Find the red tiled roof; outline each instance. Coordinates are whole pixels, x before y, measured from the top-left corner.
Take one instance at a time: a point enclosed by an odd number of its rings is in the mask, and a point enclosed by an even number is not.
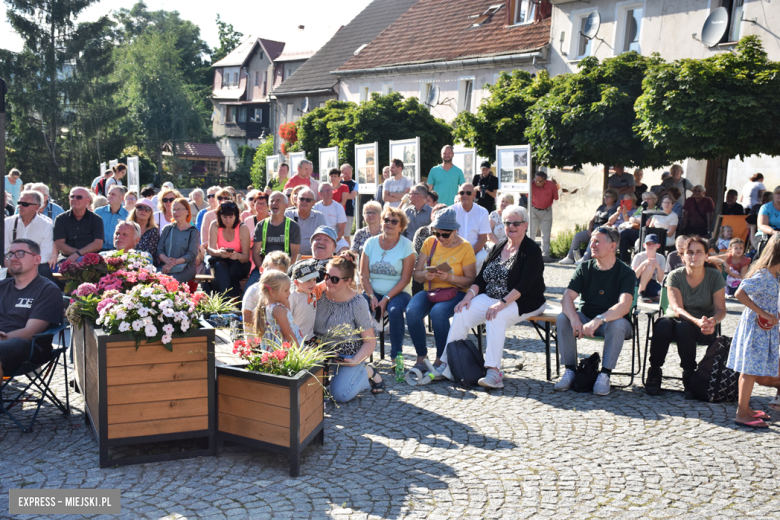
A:
[[[469,16],[482,14],[490,7],[498,4],[495,0],[420,0],[395,22],[383,31],[367,47],[336,70],[342,71],[366,69],[384,66],[452,60],[471,57],[505,54],[541,48],[550,41],[550,16],[529,25],[507,26],[507,2],[491,17],[478,27],[472,27],[475,19]]]
[[[200,157],[198,158],[210,157],[218,159],[224,159],[224,155],[218,145],[209,143],[182,143],[176,146],[176,156],[179,157]]]

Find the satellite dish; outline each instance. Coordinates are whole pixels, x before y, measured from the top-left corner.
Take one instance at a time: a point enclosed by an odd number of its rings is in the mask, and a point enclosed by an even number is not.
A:
[[[631,16],[628,21],[628,25],[626,29],[627,33],[627,39],[626,37],[627,42],[631,43],[635,41],[637,37],[638,33],[638,26],[636,18],[633,16]]]
[[[303,105],[302,110],[303,113],[307,113],[309,108],[309,98],[307,97],[305,97]]]
[[[593,39],[597,34],[599,30],[601,21],[600,14],[596,11],[594,11],[586,18],[584,26],[581,31],[582,35],[589,39]]]
[[[702,36],[701,41],[708,47],[712,47],[718,44],[722,39],[728,29],[729,11],[724,7],[719,7],[712,12],[707,18],[702,29]]]
[[[440,91],[439,87],[433,84],[428,91],[428,95],[425,103],[430,106],[435,106],[438,102]]]

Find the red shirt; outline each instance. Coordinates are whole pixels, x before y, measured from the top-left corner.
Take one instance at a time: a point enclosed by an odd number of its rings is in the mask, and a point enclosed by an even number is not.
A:
[[[340,184],[337,190],[335,187],[333,190],[333,200],[339,203],[343,202],[342,201],[342,194],[348,194],[350,190],[348,186],[346,185]]]
[[[532,206],[537,209],[546,209],[552,206],[554,200],[558,200],[558,188],[556,184],[547,179],[542,187],[537,186],[535,182],[531,182],[532,188]]]
[[[285,184],[284,189],[293,188],[302,185],[309,187],[311,187],[310,179],[305,179],[297,175],[296,175],[288,179],[287,183]]]

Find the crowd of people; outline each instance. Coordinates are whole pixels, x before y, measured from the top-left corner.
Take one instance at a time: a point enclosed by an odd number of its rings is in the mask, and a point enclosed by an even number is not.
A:
[[[312,178],[313,165],[304,159],[293,177],[285,163],[265,187],[249,187],[246,195],[229,186],[194,190],[186,198],[167,181],[158,193],[149,186],[136,194],[121,183],[127,168],[121,163],[94,180],[90,187],[74,187],[69,191],[67,211],[50,200],[48,187],[42,184],[23,185],[16,169],[5,178],[12,213],[5,218],[5,252],[14,276],[32,264],[49,292],[59,263],[93,252],[129,249],[145,252],[160,271],[194,287],[196,274],[204,274],[204,289],[241,300],[245,332],[269,344],[278,340],[301,342],[327,340],[338,346],[329,390],[337,401],[348,401],[364,390],[381,394],[386,388],[379,372],[365,361],[375,349],[377,333],[387,315],[391,359],[402,353],[405,331],[418,354],[414,367],[434,379],[450,378],[447,345],[465,338],[469,330],[485,323],[486,336],[485,375],[478,384],[490,388],[503,387],[502,357],[507,328],[545,311],[544,266],[550,259],[551,209],[560,187],[541,170],[534,175],[528,208],[516,204],[512,194],[498,192],[498,180],[486,161],[471,180],[453,162],[452,146],[442,148],[442,163],[431,170],[426,183],[416,185],[403,175],[403,161],[393,158],[373,200],[361,205],[364,226],[354,230],[357,190],[350,164],[330,171],[327,180]],[[624,343],[633,334],[629,316],[635,291],[646,301],[658,301],[665,284],[671,313],[655,322],[646,389],[651,396],[660,393],[663,366],[670,344],[677,343],[686,388],[696,364],[696,345],[713,340],[716,326],[724,317],[727,294],[745,304],[747,310],[777,324],[777,288],[771,285],[780,263],[780,213],[780,188],[762,205],[765,190],[758,173],[740,195],[730,190],[723,211],[754,213],[758,248],[730,236],[727,228],[717,245],[724,250],[710,256],[708,237],[714,221],[714,205],[702,186],[692,185],[675,164],[659,186],[644,186],[640,169],[631,174],[618,166],[587,228],[576,234],[563,264],[577,264],[557,317],[558,344],[566,370],[554,390],[565,391],[573,385],[579,337],[604,337],[603,366],[592,391],[597,395],[610,394],[610,378]],[[739,346],[728,363],[747,369],[745,389],[755,383],[780,387],[776,372],[766,368],[777,356],[777,341],[767,341],[768,361],[756,362],[754,352],[743,344],[759,333],[740,321]],[[0,370],[15,366],[16,358],[3,352],[19,350],[0,341]],[[425,318],[432,326],[436,356],[430,365]],[[741,399],[738,420],[744,424],[748,413]],[[764,292],[775,293],[774,307],[767,307]],[[13,282],[0,282],[0,298]],[[541,246],[534,241],[537,230],[542,234]],[[665,256],[664,247],[676,249]]]

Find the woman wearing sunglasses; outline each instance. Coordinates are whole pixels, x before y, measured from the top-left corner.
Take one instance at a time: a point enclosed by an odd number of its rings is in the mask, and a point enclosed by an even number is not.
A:
[[[134,209],[131,211],[127,220],[132,222],[136,222],[141,228],[141,238],[135,250],[148,252],[154,260],[155,265],[159,265],[157,257],[157,249],[160,237],[160,231],[153,217],[153,205],[150,199],[142,198],[136,202]]]
[[[392,360],[402,351],[405,325],[404,312],[412,297],[405,290],[410,281],[416,257],[411,241],[402,235],[407,225],[407,218],[404,211],[387,205],[382,214],[382,232],[378,236],[369,238],[365,244],[361,258],[360,279],[371,309],[379,322],[386,311],[389,316],[391,351],[390,356]]]
[[[199,246],[199,234],[196,228],[190,224],[191,218],[191,210],[188,200],[179,196],[171,205],[172,217],[174,221],[163,228],[161,232],[157,248],[157,256],[160,265],[159,270],[163,273],[171,276],[181,283],[186,283],[194,279],[196,272],[196,262]]]
[[[326,266],[326,274],[325,291],[317,303],[316,314],[313,330],[315,336],[325,341],[338,344],[337,351],[338,356],[331,367],[331,380],[329,390],[334,399],[339,402],[347,402],[354,398],[357,394],[370,388],[374,394],[385,392],[385,383],[374,367],[362,363],[374,352],[376,341],[372,320],[366,299],[354,289],[354,279],[357,266],[355,252],[345,252],[340,256],[329,261]],[[361,332],[346,336],[335,336],[332,331],[346,328]]]
[[[242,293],[239,282],[248,276],[250,271],[250,233],[247,227],[239,219],[240,214],[238,206],[232,201],[221,202],[216,214],[218,219],[210,225],[208,248],[207,252],[210,256],[209,264],[215,277],[214,281],[210,283],[212,291],[222,293],[228,290],[227,297],[241,297]]]
[[[457,232],[459,226],[454,208],[447,208],[437,213],[432,224],[433,236],[425,241],[418,257],[413,276],[416,281],[424,283],[425,290],[414,295],[406,309],[407,325],[408,331],[417,353],[416,367],[423,365],[427,355],[427,346],[424,317],[429,315],[432,322],[437,352],[435,366],[438,372],[435,377],[440,378],[444,367],[440,358],[446,345],[446,340],[450,327],[450,319],[454,314],[455,307],[464,298],[466,290],[470,287],[476,276],[476,260],[473,248],[470,243],[459,236]]]
[[[206,212],[203,218],[200,230],[201,236],[201,242],[204,246],[208,245],[211,225],[216,219],[218,209],[222,202],[234,201],[233,197],[230,191],[225,188],[220,188],[215,194],[214,198],[215,202],[214,208]]]
[[[465,339],[471,329],[481,324],[486,323],[486,347],[485,360],[486,376],[479,380],[479,386],[491,388],[503,388],[503,375],[500,370],[506,333],[509,327],[543,312],[546,304],[544,295],[545,287],[543,277],[544,265],[542,251],[539,245],[526,235],[528,228],[527,209],[512,204],[503,210],[502,222],[507,238],[492,249],[480,272],[462,300],[455,308],[455,316],[446,343]],[[446,350],[441,359],[446,364]]]
[[[162,229],[167,225],[173,222],[174,218],[172,214],[172,207],[175,200],[182,197],[180,193],[173,189],[169,188],[167,189],[163,189],[158,198],[158,205],[159,211],[155,212],[154,218],[158,228]]]

